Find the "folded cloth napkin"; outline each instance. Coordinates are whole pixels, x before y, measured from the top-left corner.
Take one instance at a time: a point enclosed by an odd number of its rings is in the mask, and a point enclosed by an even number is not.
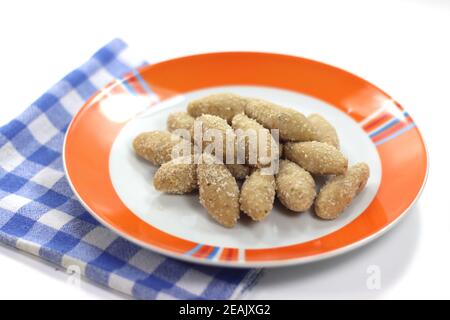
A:
[[[125,42],[116,39],[101,49],[87,62],[69,74],[32,104],[24,113],[0,129],[0,241],[14,247],[41,257],[62,267],[77,270],[93,281],[141,299],[171,298],[180,299],[224,299],[237,298],[254,284],[260,274],[260,270],[233,269],[201,266],[170,259],[142,248],[120,237],[98,223],[79,203],[71,190],[65,177],[61,155],[65,132],[73,116],[86,100],[109,81],[131,71],[146,62],[133,59]]]

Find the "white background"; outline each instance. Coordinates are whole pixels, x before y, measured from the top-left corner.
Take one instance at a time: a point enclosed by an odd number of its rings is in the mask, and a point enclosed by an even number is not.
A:
[[[424,136],[430,156],[430,171],[427,185],[420,199],[403,221],[380,239],[356,251],[334,259],[303,266],[268,270],[248,298],[450,298],[450,224],[448,168],[450,164],[447,120],[450,116],[450,0],[395,0],[359,1],[342,0],[318,1],[121,1],[42,1],[0,1],[0,124],[13,118],[63,76],[86,60],[95,50],[115,37],[120,37],[150,62],[201,52],[244,50],[277,52],[303,56],[338,66],[369,80],[390,94],[410,112]],[[128,298],[84,281],[79,286],[70,284],[66,273],[35,258],[0,245],[0,298]],[[369,290],[366,284],[372,265],[380,269],[381,289]]]

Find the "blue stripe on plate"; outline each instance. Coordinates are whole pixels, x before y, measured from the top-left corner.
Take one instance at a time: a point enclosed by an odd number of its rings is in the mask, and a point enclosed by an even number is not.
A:
[[[389,122],[379,129],[369,135],[372,138],[382,132],[390,128],[396,124],[400,122],[400,120],[396,118],[389,121]]]
[[[133,69],[133,74],[142,86],[147,93],[149,94],[153,94],[153,92],[145,81],[140,74],[136,69]]]
[[[414,127],[416,126],[414,125],[416,124],[412,123],[407,126],[401,129],[390,136],[387,137],[375,143],[376,146],[380,145],[390,140],[395,138],[403,133],[408,131]]]
[[[219,251],[219,247],[214,247],[213,251],[207,256],[208,261],[209,260],[213,259],[218,252]]]
[[[203,246],[202,244],[198,244],[198,245],[189,251],[184,254],[186,255],[191,255],[195,253]]]
[[[126,89],[128,91],[134,95],[137,95],[135,91],[128,82],[128,81],[124,79],[120,82]]]

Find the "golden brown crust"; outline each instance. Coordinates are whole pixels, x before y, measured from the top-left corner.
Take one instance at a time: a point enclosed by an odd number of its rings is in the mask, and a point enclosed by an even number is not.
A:
[[[288,160],[281,160],[279,172],[276,176],[276,194],[281,203],[287,208],[295,212],[302,212],[307,210],[312,206],[315,196],[316,196],[315,183],[310,173],[309,173],[296,164]]]
[[[336,130],[325,118],[318,114],[312,114],[308,116],[309,122],[314,126],[317,136],[316,140],[320,142],[326,143],[333,146],[339,150],[340,146],[339,139]]]
[[[261,173],[261,168],[249,175],[242,186],[239,202],[240,202],[240,209],[255,221],[261,221],[272,211],[275,195],[275,179],[273,175],[266,175]]]
[[[185,112],[173,112],[168,116],[167,123],[167,128],[169,132],[172,132],[179,129],[190,130],[193,124],[195,119],[191,116]]]
[[[245,157],[247,163],[252,162],[251,165],[259,167],[269,166],[274,159],[279,157],[279,152],[278,145],[272,136],[269,130],[265,128],[255,120],[250,118],[244,114],[237,114],[232,121],[232,127],[235,131],[240,129],[244,144],[241,147],[245,148]],[[256,141],[252,142],[251,138],[247,134],[254,135]],[[238,144],[240,135],[236,134]],[[248,155],[253,155],[253,159]],[[260,144],[263,146],[261,151]],[[261,142],[260,138],[264,139]]]
[[[237,113],[243,113],[248,100],[245,98],[235,94],[229,93],[219,93],[217,94],[213,94],[190,102],[187,108],[187,112],[193,117],[196,118],[204,114],[208,114],[217,116],[224,119],[230,124],[232,119]]]
[[[211,163],[213,157],[204,155],[202,157],[203,163],[197,165],[197,171],[200,203],[204,206],[211,217],[212,217],[223,226],[231,228],[235,225],[239,217],[239,189],[235,179],[231,174],[224,164],[215,162],[216,163]]]
[[[357,194],[364,188],[368,180],[370,173],[368,165],[364,163],[358,163],[358,164],[351,166],[345,174],[331,178],[321,189],[315,203],[315,209],[316,215],[323,219],[327,219],[328,220],[337,218],[352,201]]]
[[[284,153],[286,158],[296,163],[303,168],[313,174],[327,175],[332,174],[342,174],[347,170],[348,162],[347,158],[336,148],[328,144],[315,141],[310,142],[285,143],[284,147]]]
[[[133,147],[136,153],[141,157],[149,162],[154,165],[160,165],[171,160],[172,158],[172,151],[175,146],[182,146],[178,143],[187,143],[190,147],[190,142],[183,140],[179,137],[171,134],[170,132],[164,131],[152,131],[139,134],[133,141]]]
[[[268,129],[278,129],[279,133],[280,139],[286,141],[311,141],[316,138],[316,134],[314,128],[303,114],[293,109],[283,107],[267,101],[256,99],[250,99],[245,108],[245,112],[247,116],[256,120]]]
[[[153,182],[156,190],[173,194],[182,194],[191,192],[197,189],[197,177],[196,166],[193,162],[191,156],[187,156],[174,159],[161,165],[155,174]]]

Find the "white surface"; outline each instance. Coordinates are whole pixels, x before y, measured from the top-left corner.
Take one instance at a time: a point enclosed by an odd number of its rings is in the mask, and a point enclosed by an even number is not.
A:
[[[227,1],[222,3],[207,1],[137,1],[133,2],[93,1],[60,2],[43,0],[4,2],[0,3],[0,30],[2,49],[0,54],[1,92],[0,122],[4,123],[15,116],[54,83],[90,56],[94,50],[114,37],[121,37],[150,61],[154,62],[182,55],[212,51],[246,50],[280,52],[308,57],[344,68],[372,82],[390,94],[409,111],[421,130],[427,143],[431,164],[428,182],[421,199],[402,222],[379,240],[344,256],[306,266],[269,270],[250,294],[249,298],[449,298],[450,240],[450,216],[448,206],[448,165],[450,161],[446,131],[450,110],[449,106],[450,45],[448,34],[450,27],[450,0],[311,1]],[[69,276],[33,258],[0,245],[0,298],[124,298],[117,294],[82,281],[81,287],[65,283]],[[381,281],[373,281],[378,275]]]
[[[111,180],[115,190],[122,201],[132,212],[150,224],[173,235],[192,241],[220,247],[235,247],[243,249],[256,248],[268,248],[291,245],[310,241],[338,230],[358,217],[372,201],[377,192],[381,177],[381,163],[377,150],[367,134],[352,118],[327,103],[312,97],[290,91],[266,87],[248,86],[225,86],[194,91],[152,106],[148,112],[138,116],[125,125],[114,142],[111,151],[109,164]],[[247,97],[256,97],[301,110],[306,115],[316,112],[330,120],[337,129],[341,143],[341,149],[348,157],[350,165],[363,161],[367,163],[371,169],[371,175],[365,189],[337,220],[331,221],[317,219],[313,213],[293,214],[277,203],[270,215],[261,223],[253,223],[243,216],[234,228],[230,229],[223,228],[209,216],[199,202],[197,195],[174,196],[162,193],[154,189],[152,178],[157,169],[137,157],[132,147],[132,141],[139,133],[150,130],[165,130],[167,118],[171,112],[186,110],[187,102],[217,92],[232,92]],[[132,106],[135,96],[130,95],[126,106]],[[102,112],[108,112],[105,107]]]

